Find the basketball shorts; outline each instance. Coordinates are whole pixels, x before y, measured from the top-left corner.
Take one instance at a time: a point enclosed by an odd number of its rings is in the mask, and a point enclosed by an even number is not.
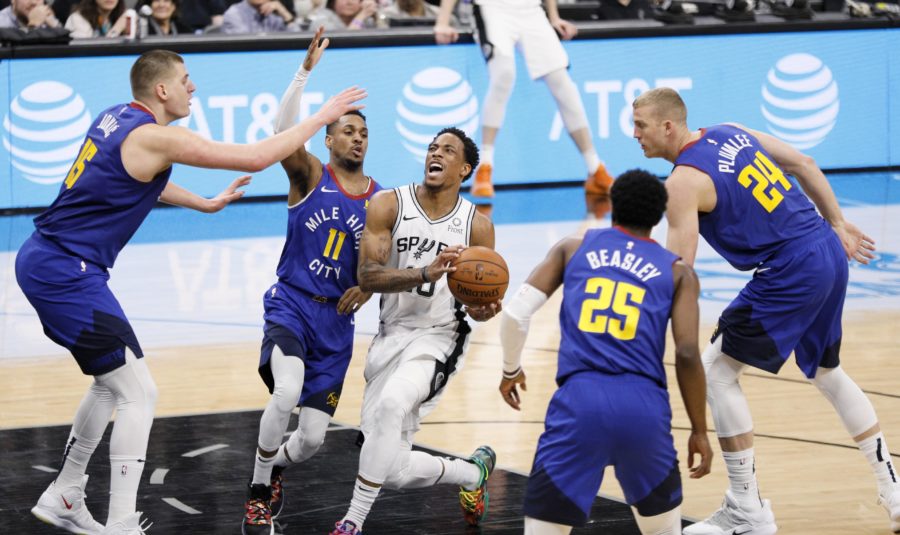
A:
[[[108,373],[125,364],[125,349],[129,347],[137,358],[144,357],[137,338],[119,303],[108,287],[109,274],[106,268],[83,260],[69,253],[36,231],[25,242],[16,256],[15,269],[18,283],[25,296],[37,312],[45,334],[53,341],[69,350],[85,375],[100,375]]]
[[[842,334],[841,319],[848,281],[849,268],[840,240],[830,227],[825,227],[788,250],[782,251],[759,266],[750,281],[722,313],[712,339],[723,335],[722,351],[741,362],[776,374],[793,351],[798,366],[808,378],[814,378],[819,367],[832,368],[838,366]]]
[[[531,473],[528,479],[524,507],[525,515],[540,520],[572,526],[581,526],[585,524],[600,487],[606,466],[613,466],[627,503],[636,508],[642,516],[653,516],[672,510],[682,502],[682,487],[671,431],[671,411],[667,391],[649,378],[631,374],[609,375],[596,372],[582,372],[569,377],[552,397],[545,420],[545,430],[540,437]]]
[[[313,300],[311,296],[279,281],[264,294],[264,333],[258,372],[271,392],[274,388],[274,378],[268,361],[276,344],[285,355],[300,358],[305,364],[304,382],[297,406],[310,407],[333,415],[338,405],[345,376],[352,356],[354,332],[354,320],[352,315],[341,315],[337,313],[336,302],[320,302]]]
[[[514,11],[498,6],[481,6],[475,5],[476,38],[487,62],[496,56],[514,57],[516,46],[521,50],[531,79],[535,80],[557,70],[567,68],[569,63],[567,54],[541,5],[518,8]]]
[[[364,435],[369,435],[377,424],[375,415],[384,387],[397,368],[405,362],[419,358],[429,358],[434,360],[434,372],[430,385],[429,395],[419,407],[408,414],[402,425],[403,434],[409,441],[419,427],[419,422],[435,408],[445,387],[452,376],[462,369],[471,329],[465,320],[428,328],[415,328],[400,326],[383,326],[373,340],[368,353],[364,375],[366,383],[361,414],[361,428]]]

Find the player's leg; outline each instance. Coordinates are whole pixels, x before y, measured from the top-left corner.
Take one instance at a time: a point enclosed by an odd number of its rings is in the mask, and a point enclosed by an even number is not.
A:
[[[878,500],[886,509],[890,517],[893,532],[900,532],[900,486],[892,461],[892,457],[872,403],[860,388],[839,364],[839,353],[842,337],[841,319],[849,274],[841,243],[835,238],[818,244],[822,257],[831,258],[831,262],[819,262],[820,272],[825,270],[832,281],[832,289],[819,314],[796,348],[797,362],[810,380],[834,407],[848,433],[854,440],[873,470],[878,488]]]
[[[513,89],[516,75],[515,54],[516,31],[513,18],[501,8],[476,6],[475,17],[476,22],[475,35],[487,63],[489,81],[487,92],[483,100],[481,113],[482,135],[480,151],[480,164],[473,181],[472,195],[478,197],[493,197],[494,193],[491,176],[494,163],[494,149],[497,135],[504,122],[507,105]]]
[[[136,357],[126,349],[126,364],[111,372],[97,377],[97,382],[108,389],[115,396],[116,414],[110,442],[110,502],[107,526],[109,531],[115,523],[127,526],[138,523],[140,514],[135,512],[138,486],[145,465],[148,441],[157,399],[157,389],[144,359]]]
[[[267,324],[262,349],[260,370],[266,381],[270,386],[272,395],[261,417],[252,479],[249,486],[248,496],[242,521],[242,530],[245,535],[270,534],[274,528],[272,520],[272,476],[278,452],[292,412],[299,402],[304,382],[305,365],[301,357],[306,351],[296,335],[279,325]]]
[[[409,414],[413,411],[428,397],[434,369],[434,359],[429,357],[409,360],[400,364],[386,380],[373,411],[376,424],[367,436],[360,453],[359,470],[349,509],[333,533],[353,533],[353,529],[360,530],[373,504],[396,462],[403,445],[403,424]]]
[[[650,516],[644,516],[639,513],[636,508],[632,508],[633,515],[640,530],[643,535],[679,535],[682,533],[681,522],[681,507],[679,506],[666,512]]]

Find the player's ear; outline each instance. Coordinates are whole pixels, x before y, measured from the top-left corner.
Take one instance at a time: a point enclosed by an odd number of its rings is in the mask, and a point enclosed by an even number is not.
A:
[[[466,180],[465,179],[469,174],[472,170],[472,166],[467,162],[462,166],[461,175],[462,180]]]
[[[333,139],[331,135],[326,134],[325,139],[325,145],[328,150],[330,150],[333,142]]]
[[[165,85],[165,84],[160,83],[155,86],[155,91],[157,95],[160,99],[165,100],[167,99],[167,91]]]

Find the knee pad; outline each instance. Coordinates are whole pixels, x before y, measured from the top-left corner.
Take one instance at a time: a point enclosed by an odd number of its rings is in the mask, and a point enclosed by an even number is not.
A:
[[[565,69],[560,69],[547,74],[543,78],[556,102],[563,122],[568,132],[572,133],[588,127],[586,114],[580,94],[576,85]]]
[[[650,516],[641,516],[633,508],[634,517],[638,525],[642,535],[677,535],[681,534],[681,507],[678,506],[667,512],[658,515]]]
[[[489,82],[489,87],[482,106],[482,125],[491,128],[499,128],[503,122],[507,103],[514,87],[516,74],[514,57],[500,56],[495,56],[488,62]]]
[[[819,368],[815,378],[810,380],[829,401],[835,409],[851,437],[855,437],[863,433],[878,423],[877,416],[871,402],[854,381],[839,366],[833,369]]]
[[[721,336],[704,351],[702,358],[703,364],[706,371],[707,387],[707,399],[710,406],[716,428],[717,435],[721,438],[733,437],[752,431],[753,427],[752,418],[746,399],[738,381],[746,366],[721,351]]]

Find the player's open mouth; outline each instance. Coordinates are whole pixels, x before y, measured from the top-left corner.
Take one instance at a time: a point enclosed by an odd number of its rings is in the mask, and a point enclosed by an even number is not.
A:
[[[444,170],[444,168],[442,164],[438,162],[433,162],[429,164],[428,168],[428,172],[431,173],[435,173],[440,172]]]

